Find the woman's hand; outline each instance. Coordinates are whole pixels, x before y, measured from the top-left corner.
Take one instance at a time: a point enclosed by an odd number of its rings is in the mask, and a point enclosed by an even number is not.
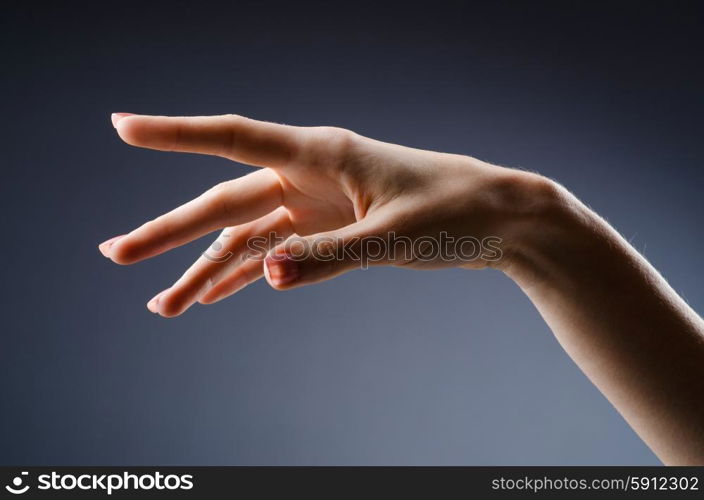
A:
[[[129,144],[154,149],[216,155],[264,168],[216,186],[195,199],[121,237],[114,238],[100,245],[101,252],[118,264],[132,264],[191,241],[217,229],[226,228],[215,243],[176,283],[147,303],[150,310],[167,317],[179,315],[197,301],[208,304],[220,300],[264,275],[274,288],[283,289],[317,282],[364,265],[394,265],[424,268],[459,266],[472,268],[507,265],[520,224],[553,187],[549,181],[532,174],[490,165],[470,157],[419,150],[372,140],[343,129],[328,127],[295,127],[257,121],[234,115],[207,117],[168,117],[114,114],[112,120],[121,138]],[[276,245],[264,262],[264,252],[257,254],[252,249],[268,250],[271,245]]]
[[[120,136],[130,144],[156,149],[217,155],[265,168],[217,186],[192,201],[121,237],[100,244],[101,251],[117,263],[128,264],[156,255],[222,227],[227,227],[214,247],[218,255],[206,253],[174,285],[148,302],[149,309],[164,316],[177,316],[196,301],[211,303],[233,293],[265,274],[270,284],[278,289],[313,283],[370,263],[426,268],[453,266],[476,268],[492,265],[501,269],[526,292],[567,352],[663,461],[674,464],[704,464],[704,322],[617,232],[563,188],[539,175],[493,166],[468,157],[417,150],[379,142],[336,128],[299,128],[255,121],[237,116],[179,118],[117,115],[112,118]],[[255,239],[261,256],[269,251],[264,261],[251,251]],[[364,242],[374,242],[374,259],[369,258],[372,248]],[[469,253],[467,241],[479,248]],[[275,238],[290,237],[284,243]]]

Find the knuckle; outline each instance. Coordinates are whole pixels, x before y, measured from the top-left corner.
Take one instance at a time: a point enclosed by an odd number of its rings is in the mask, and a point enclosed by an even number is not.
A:
[[[236,114],[229,113],[221,116],[223,117],[223,118],[231,121],[235,123],[243,121],[248,120],[246,117]]]
[[[213,186],[206,191],[203,195],[206,198],[211,198],[213,199],[222,197],[226,195],[230,188],[230,181],[224,181]]]
[[[359,138],[359,135],[350,130],[342,128],[329,126],[324,126],[320,127],[316,127],[316,142],[326,151],[336,156],[344,156],[353,149]]]
[[[361,138],[362,137],[350,130],[342,128],[329,126],[310,127],[307,141],[301,149],[297,159],[301,162],[309,165],[326,166],[340,166],[346,164],[353,154]]]
[[[326,126],[320,127],[319,134],[322,140],[332,149],[339,152],[344,152],[350,149],[354,144],[358,135],[352,131],[344,128]]]

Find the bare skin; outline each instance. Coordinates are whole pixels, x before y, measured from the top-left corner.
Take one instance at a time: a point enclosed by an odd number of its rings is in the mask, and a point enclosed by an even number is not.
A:
[[[199,258],[176,283],[153,298],[146,307],[166,318],[180,315],[196,302],[207,304],[221,300],[263,276],[273,288],[282,290],[326,280],[361,266],[355,258],[320,259],[314,255],[293,259],[290,244],[273,242],[266,259],[243,259],[249,238],[275,233],[284,238],[303,236],[311,245],[324,240],[330,252],[346,241],[374,237],[386,239],[391,232],[415,240],[422,237],[498,237],[501,241],[501,259],[411,259],[389,254],[374,264],[429,269],[452,266],[468,268],[495,267],[514,280],[534,303],[565,350],[665,464],[704,464],[704,322],[615,230],[558,184],[539,175],[488,164],[471,157],[418,150],[376,141],[342,129],[327,127],[295,127],[262,122],[232,115],[208,117],[159,117],[116,113],[111,119],[121,138],[129,144],[145,148],[216,155],[263,169],[216,186],[197,198],[123,236],[110,239],[98,246],[104,255],[119,264],[131,264],[159,254],[221,228],[218,252],[231,258]]]

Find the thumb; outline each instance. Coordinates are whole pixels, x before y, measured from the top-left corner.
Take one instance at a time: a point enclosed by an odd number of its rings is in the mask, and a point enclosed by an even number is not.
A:
[[[267,280],[274,289],[283,290],[327,280],[351,270],[365,268],[370,265],[381,265],[389,263],[386,247],[386,238],[380,227],[366,218],[337,230],[303,237],[294,235],[272,250],[264,260],[264,273]]]

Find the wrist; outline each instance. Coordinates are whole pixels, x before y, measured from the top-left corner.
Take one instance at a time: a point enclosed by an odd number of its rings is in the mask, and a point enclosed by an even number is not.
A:
[[[561,263],[573,262],[574,252],[582,253],[600,239],[595,237],[603,225],[600,219],[567,190],[556,182],[537,174],[512,170],[507,175],[506,187],[502,188],[510,201],[507,205],[511,211],[506,226],[503,248],[504,256],[497,267],[524,289],[546,281],[555,274]]]

